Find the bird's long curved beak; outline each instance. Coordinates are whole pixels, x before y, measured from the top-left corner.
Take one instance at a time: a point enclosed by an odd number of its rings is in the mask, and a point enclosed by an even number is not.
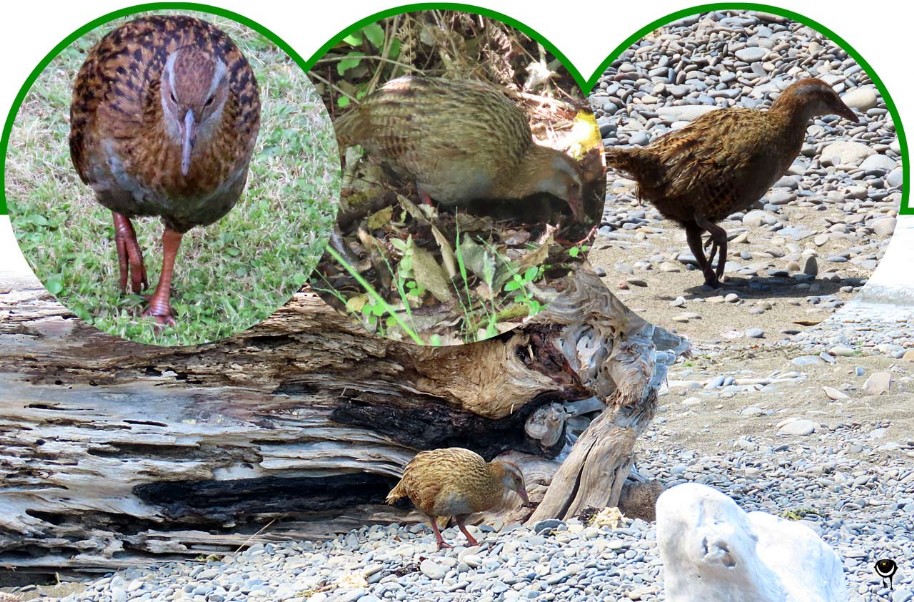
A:
[[[572,212],[574,219],[579,223],[583,223],[587,220],[584,214],[583,200],[581,196],[577,195],[573,195],[568,198],[567,202]]]
[[[842,102],[841,103],[837,110],[838,115],[855,123],[859,123],[859,118],[855,112],[852,109]]]
[[[184,125],[184,136],[182,142],[182,149],[181,172],[183,176],[188,176],[191,159],[191,154],[195,140],[195,130],[196,126],[193,111],[188,110],[185,115],[183,123]]]
[[[529,504],[529,501],[528,496],[526,490],[522,487],[521,489],[517,490],[517,493],[521,498],[524,504]]]

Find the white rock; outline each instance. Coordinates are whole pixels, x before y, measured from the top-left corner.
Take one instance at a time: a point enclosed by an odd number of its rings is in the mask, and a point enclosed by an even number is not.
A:
[[[424,575],[430,579],[442,579],[446,574],[446,568],[440,564],[431,559],[424,559],[420,565],[420,570]]]
[[[869,145],[853,141],[837,141],[827,146],[822,150],[820,162],[824,165],[842,165],[859,166],[865,158],[876,153]]]
[[[896,219],[892,217],[882,217],[871,221],[868,225],[876,235],[882,238],[890,237],[894,232],[896,225]]]
[[[761,512],[746,513],[730,498],[713,488],[695,483],[686,483],[667,490],[657,500],[657,539],[664,570],[664,583],[668,602],[704,602],[714,600],[739,600],[745,602],[783,602],[787,601],[842,602],[848,599],[841,561],[837,554],[808,527]]]
[[[761,210],[752,210],[745,214],[742,219],[743,224],[753,228],[761,226],[763,224],[773,223],[777,221],[773,214],[769,212]]]
[[[885,155],[879,154],[874,154],[866,158],[860,165],[861,169],[868,171],[871,170],[880,170],[885,172],[889,172],[897,168],[897,164],[896,161]]]
[[[691,121],[704,114],[719,108],[713,105],[684,105],[681,106],[657,107],[657,113],[659,117],[667,121],[673,122],[678,121]]]
[[[828,398],[832,400],[840,400],[847,399],[848,395],[832,387],[826,386],[822,386],[823,390]]]
[[[788,422],[779,428],[778,434],[783,435],[805,436],[813,433],[819,425],[815,422],[807,419],[796,419]]]
[[[887,372],[874,372],[865,382],[863,388],[865,393],[869,395],[878,395],[889,390],[892,380],[891,374]]]
[[[828,353],[834,356],[841,357],[849,357],[853,356],[857,352],[854,348],[844,345],[836,345],[828,350]]]
[[[745,62],[750,63],[763,59],[768,53],[764,48],[754,47],[748,47],[736,51],[735,54],[737,58]]]
[[[841,97],[843,102],[852,109],[856,109],[862,113],[872,108],[876,107],[878,103],[878,99],[874,88],[870,86],[865,86],[849,91]]]

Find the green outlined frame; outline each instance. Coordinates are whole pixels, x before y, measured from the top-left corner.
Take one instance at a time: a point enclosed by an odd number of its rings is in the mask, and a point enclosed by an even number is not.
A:
[[[648,23],[616,46],[587,80],[559,49],[535,30],[517,20],[497,11],[469,4],[436,2],[409,4],[382,10],[357,21],[329,39],[306,61],[290,46],[264,26],[235,12],[206,4],[185,2],[155,2],[136,5],[102,15],[79,28],[54,47],[31,72],[15,98],[5,122],[0,143],[0,179],[3,183],[0,193],[0,215],[8,214],[5,188],[6,154],[13,123],[24,99],[34,82],[53,59],[64,49],[86,33],[114,19],[141,12],[156,10],[189,10],[213,14],[234,20],[264,35],[285,52],[306,72],[324,55],[347,36],[380,19],[405,13],[429,10],[453,10],[476,13],[506,23],[535,39],[564,64],[585,95],[588,95],[610,63],[630,46],[651,32],[667,24],[691,15],[722,10],[738,10],[764,12],[784,17],[811,27],[828,38],[844,50],[865,70],[885,101],[893,121],[901,150],[903,182],[901,203],[899,213],[914,215],[914,208],[909,206],[910,186],[910,169],[906,136],[896,105],[884,84],[868,62],[842,38],[826,27],[802,14],[778,7],[759,3],[729,2],[703,4],[673,12]]]
[[[772,14],[787,18],[810,27],[825,36],[845,51],[854,59],[867,74],[879,91],[886,104],[893,121],[901,152],[903,181],[902,186],[902,198],[898,214],[907,215],[914,215],[914,209],[909,205],[910,189],[910,170],[907,140],[897,108],[885,85],[868,62],[847,42],[830,29],[803,15],[780,7],[757,3],[735,2],[722,2],[699,5],[668,14],[649,23],[630,36],[617,46],[599,66],[586,83],[585,93],[589,93],[598,82],[601,75],[617,57],[633,44],[655,30],[677,20],[697,14],[727,10],[755,11]]]

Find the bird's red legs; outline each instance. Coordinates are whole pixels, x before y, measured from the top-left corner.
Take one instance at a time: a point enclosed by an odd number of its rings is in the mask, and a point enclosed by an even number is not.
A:
[[[701,215],[695,215],[694,219],[698,226],[708,232],[712,241],[711,250],[708,260],[709,266],[713,264],[715,254],[718,254],[718,260],[716,274],[718,280],[723,277],[726,261],[728,239],[726,231],[718,225],[714,224],[707,220]]]
[[[456,522],[460,530],[466,537],[470,546],[478,546],[478,541],[466,530],[464,523],[465,517],[455,517]]]
[[[154,317],[157,323],[161,326],[167,325],[172,327],[176,324],[170,303],[171,283],[176,256],[180,246],[183,234],[166,227],[163,236],[163,264],[160,278],[154,293],[149,299],[148,306],[142,315]]]
[[[119,289],[122,294],[126,292],[126,287],[129,273],[132,292],[136,294],[148,287],[148,283],[141,250],[136,237],[135,231],[129,218],[122,214],[112,211],[114,224],[116,249],[118,254],[119,270]]]
[[[421,202],[431,207],[434,206],[431,197],[417,184],[417,192]]]
[[[438,547],[439,550],[452,547],[452,546],[446,543],[443,538],[441,534],[435,517],[430,517],[430,522],[435,535]]]
[[[685,226],[688,245],[705,277],[705,284],[716,289],[720,286],[719,279],[711,268],[709,261],[704,254],[701,237],[703,230],[695,224],[689,224]]]

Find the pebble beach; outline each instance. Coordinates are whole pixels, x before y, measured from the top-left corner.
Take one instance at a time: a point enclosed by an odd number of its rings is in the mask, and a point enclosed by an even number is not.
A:
[[[684,295],[654,303],[646,296],[660,279],[676,273],[702,283],[681,231],[648,206],[637,204],[632,181],[610,175],[604,218],[591,260],[622,299],[655,323],[707,330],[703,314],[710,306],[731,308],[733,325],[695,339],[696,365],[676,364],[663,388],[657,417],[637,446],[637,471],[670,487],[687,482],[707,483],[733,498],[743,510],[766,512],[806,524],[842,557],[850,600],[914,601],[914,431],[895,426],[893,414],[879,410],[888,395],[899,408],[914,390],[914,322],[908,309],[852,302],[886,253],[901,198],[901,156],[890,114],[869,76],[839,48],[805,26],[767,15],[719,12],[666,26],[622,55],[607,72],[590,97],[606,145],[642,145],[712,107],[761,107],[800,74],[825,78],[863,118],[860,124],[839,123],[834,117],[817,120],[793,169],[762,199],[760,207],[723,221],[733,245],[726,273],[743,284],[720,294]],[[613,602],[663,599],[663,576],[654,523],[624,518],[616,528],[575,519],[524,525],[496,523],[468,527],[481,545],[468,548],[456,527],[442,531],[455,548],[438,551],[430,527],[421,523],[365,526],[329,540],[258,544],[234,554],[125,570],[78,585],[60,598],[34,586],[19,587],[12,595],[75,602],[179,601],[204,602],[305,600],[315,602],[568,600]],[[701,447],[682,444],[668,428],[691,421],[709,411],[749,426],[728,439],[704,432],[713,442]],[[809,329],[764,315],[783,305],[819,324]],[[892,589],[872,568],[879,558],[892,558],[900,565]],[[749,353],[772,358],[763,370],[733,362]],[[768,300],[771,287],[793,293]]]
[[[897,221],[902,182],[901,148],[887,106],[873,80],[844,50],[811,28],[778,16],[749,12],[717,12],[688,18],[661,28],[627,49],[610,65],[589,97],[606,147],[642,146],[708,112],[723,108],[767,109],[782,90],[803,77],[817,77],[829,84],[860,119],[858,124],[834,115],[815,118],[808,128],[805,144],[788,172],[751,209],[735,213],[719,224],[728,232],[729,250],[724,287],[717,291],[697,291],[702,279],[681,227],[663,218],[651,204],[639,202],[636,183],[610,169],[603,221],[590,258],[605,271],[605,283],[631,307],[655,322],[675,325],[694,339],[708,339],[707,315],[721,315],[745,338],[780,340],[798,332],[796,322],[816,323],[847,304],[860,290],[882,258]],[[775,331],[758,329],[754,323],[765,312],[774,312],[782,326]],[[668,295],[676,287],[686,294]]]

